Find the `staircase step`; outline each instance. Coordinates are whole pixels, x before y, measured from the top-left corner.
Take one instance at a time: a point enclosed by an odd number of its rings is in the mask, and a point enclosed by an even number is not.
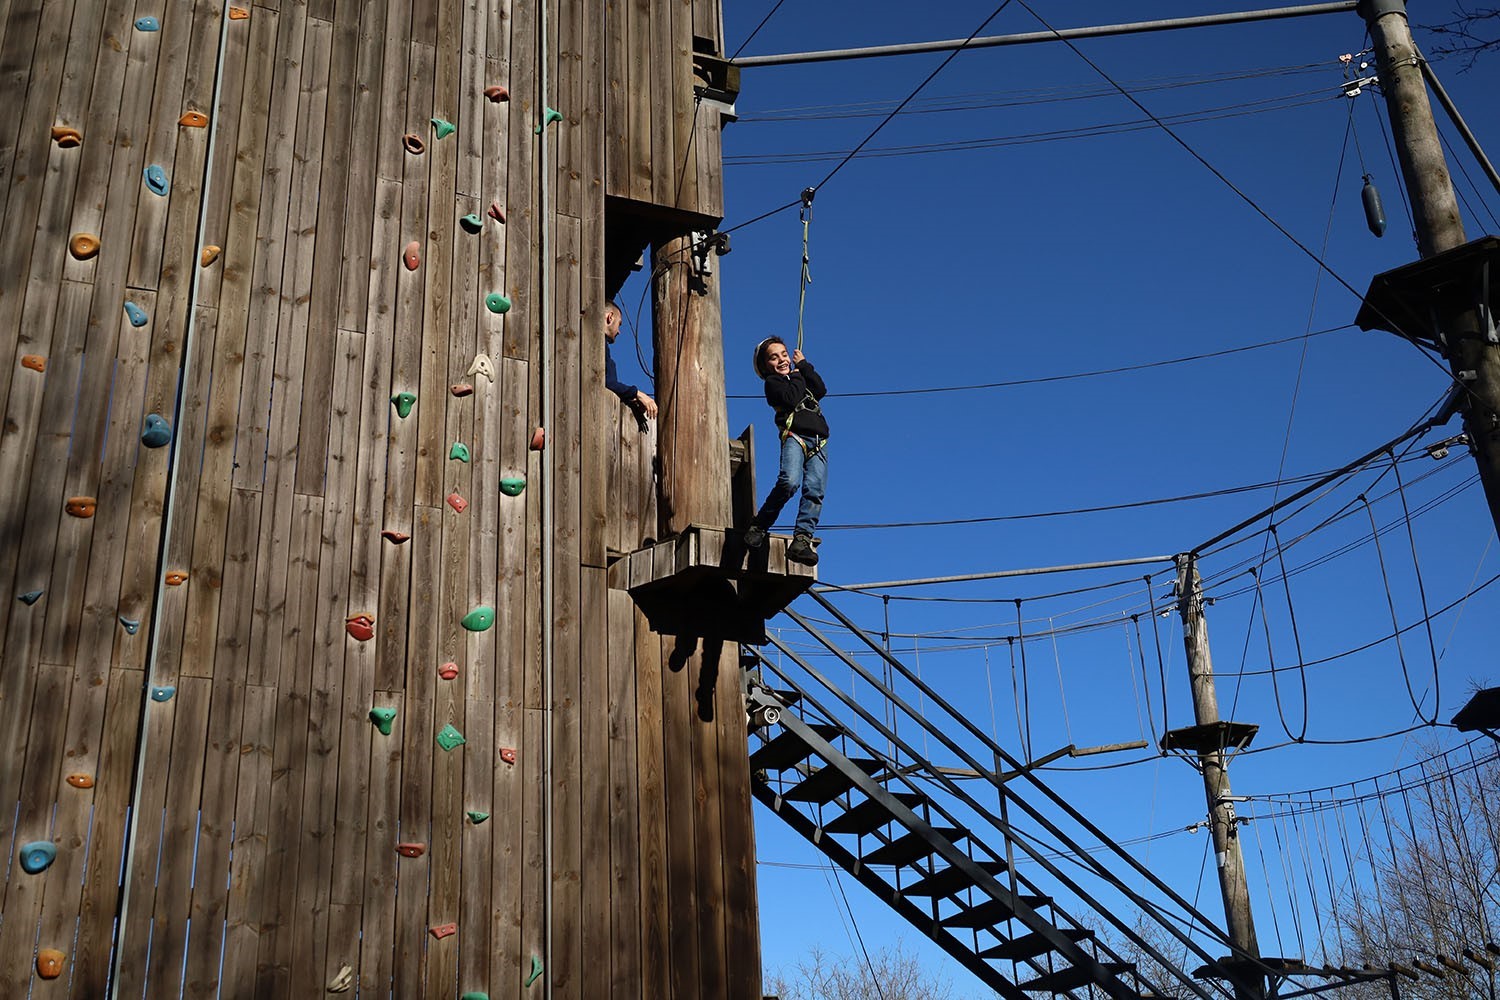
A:
[[[789,729],[784,729],[781,733],[751,754],[750,763],[752,770],[781,771],[791,767],[809,756],[812,751],[805,741]],[[840,726],[829,724],[811,724],[807,727],[825,740],[831,740],[843,732]]]
[[[1052,944],[1040,933],[1029,933],[979,952],[981,958],[1014,961],[1021,961],[1037,957],[1053,950]],[[1075,942],[1086,940],[1092,936],[1091,932],[1081,928],[1057,928],[1058,932]]]
[[[905,896],[918,896],[941,897],[950,896],[975,884],[972,878],[959,867],[950,867],[930,875],[900,890]],[[1005,871],[1007,867],[1003,861],[976,861],[975,865],[992,875],[998,875]]]
[[[832,765],[820,768],[803,781],[783,794],[785,800],[824,804],[830,802],[854,787],[854,780]],[[873,759],[849,759],[859,770],[868,775],[885,768],[883,763]]]
[[[866,835],[892,822],[895,816],[881,803],[874,799],[867,799],[824,825],[823,830],[828,833]],[[893,797],[910,809],[914,810],[927,799],[920,793],[910,792],[894,792]]]
[[[992,899],[939,920],[941,926],[973,929],[982,928],[989,928],[1007,921],[1014,916],[1013,910],[1000,900]],[[1047,897],[1034,895],[1022,895],[1018,898],[1033,909],[1040,908],[1051,901]]]
[[[903,866],[937,851],[937,846],[916,832],[912,831],[862,857],[863,863],[871,865],[886,865]],[[954,828],[937,828],[934,832],[941,838],[955,842],[966,836],[965,831]]]
[[[1022,991],[1055,993],[1075,989],[1094,981],[1087,970],[1081,967],[1070,967],[1042,975],[1037,978],[1018,985]],[[1108,972],[1116,976],[1131,968],[1127,963],[1099,963]]]

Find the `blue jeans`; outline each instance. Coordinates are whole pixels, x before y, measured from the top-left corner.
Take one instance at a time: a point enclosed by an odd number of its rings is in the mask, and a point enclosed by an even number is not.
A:
[[[794,530],[796,534],[813,535],[820,517],[827,479],[827,439],[813,436],[802,436],[800,444],[797,437],[788,434],[782,441],[779,477],[754,520],[754,524],[769,531],[790,498],[801,489],[801,496]]]

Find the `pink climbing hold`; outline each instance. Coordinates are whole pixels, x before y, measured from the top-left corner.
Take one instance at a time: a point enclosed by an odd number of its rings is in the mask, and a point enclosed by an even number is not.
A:
[[[420,242],[414,240],[407,245],[403,253],[403,259],[405,266],[408,271],[415,271],[420,265]]]
[[[449,661],[441,665],[438,670],[439,676],[444,680],[454,680],[458,675],[459,671],[456,663]]]

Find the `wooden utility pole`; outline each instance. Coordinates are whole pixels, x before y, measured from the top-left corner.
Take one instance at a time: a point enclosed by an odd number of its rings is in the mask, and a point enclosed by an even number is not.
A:
[[[1193,554],[1184,554],[1177,557],[1177,593],[1195,714],[1199,768],[1204,784],[1214,850],[1230,940],[1237,950],[1225,969],[1234,984],[1237,1000],[1263,1000],[1265,982],[1246,960],[1260,957],[1252,915],[1229,777],[1225,736],[1233,725],[1220,722],[1200,577]]]
[[[1415,48],[1403,0],[1361,0],[1358,9],[1368,25],[1401,169],[1411,204],[1419,253],[1425,259],[1462,247],[1467,239],[1433,117],[1422,70],[1423,58]],[[1463,304],[1433,301],[1446,341],[1444,351],[1455,379],[1463,389],[1459,402],[1494,522],[1500,531],[1500,345],[1495,342],[1494,316],[1485,317],[1477,307],[1484,291],[1477,287]]]

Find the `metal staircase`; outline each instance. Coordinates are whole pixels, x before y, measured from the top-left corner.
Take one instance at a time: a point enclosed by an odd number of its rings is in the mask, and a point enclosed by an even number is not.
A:
[[[1031,1000],[1042,995],[1129,998],[1192,996],[1212,1000],[1264,990],[1259,963],[1239,955],[1241,982],[1193,979],[1180,965],[1223,967],[1203,946],[1229,951],[1225,934],[1012,757],[819,594],[811,596],[863,645],[863,660],[832,643],[814,624],[790,609],[784,613],[852,671],[847,691],[774,637],[770,643],[784,655],[778,664],[750,647],[743,647],[748,674],[747,705],[752,721],[752,792],[758,800],[997,993],[1012,1000]],[[935,766],[927,750],[934,745],[953,766]],[[926,710],[915,710],[901,691],[913,693]]]

